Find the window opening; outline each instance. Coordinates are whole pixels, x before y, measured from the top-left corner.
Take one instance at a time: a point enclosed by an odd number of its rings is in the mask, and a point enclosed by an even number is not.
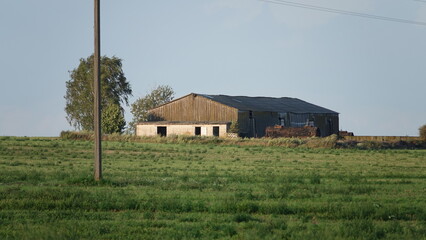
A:
[[[218,138],[219,134],[219,126],[214,126],[213,129],[213,136],[217,136]]]
[[[166,137],[167,135],[167,127],[162,126],[164,127],[159,126],[158,128],[157,126],[157,135],[160,135],[162,137]]]

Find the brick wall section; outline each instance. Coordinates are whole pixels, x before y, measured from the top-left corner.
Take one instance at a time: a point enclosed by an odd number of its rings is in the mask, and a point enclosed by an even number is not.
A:
[[[289,127],[276,126],[272,127],[267,127],[266,130],[266,137],[276,138],[277,137],[288,137],[286,138],[295,137],[318,137],[320,136],[319,129],[316,127],[304,126],[306,127]]]

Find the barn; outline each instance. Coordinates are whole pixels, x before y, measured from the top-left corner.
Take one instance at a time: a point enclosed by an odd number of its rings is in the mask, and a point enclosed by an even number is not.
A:
[[[265,136],[265,129],[270,126],[279,125],[286,127],[294,127],[313,126],[319,128],[321,136],[326,136],[338,133],[339,129],[339,113],[304,101],[296,98],[283,97],[279,98],[269,97],[259,97],[216,95],[212,95],[192,93],[160,106],[153,109],[149,110],[149,121],[138,123],[136,127],[136,134],[139,136],[150,136],[159,135],[163,136],[172,135],[188,135],[217,136],[222,137],[227,136],[232,123],[238,123],[238,135],[242,137],[261,137]]]

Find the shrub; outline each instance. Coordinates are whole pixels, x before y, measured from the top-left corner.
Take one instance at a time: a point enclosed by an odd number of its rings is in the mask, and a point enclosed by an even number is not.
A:
[[[66,140],[93,140],[94,138],[94,133],[89,131],[73,132],[75,131],[62,131],[60,134],[60,138]]]
[[[235,121],[231,122],[231,124],[229,130],[230,133],[239,133],[239,125],[238,121]]]
[[[384,148],[385,143],[384,142],[372,141],[365,141],[363,142],[357,143],[356,147],[360,149],[369,150],[377,149],[381,149]]]
[[[419,135],[423,141],[426,141],[426,124],[422,126],[419,128]]]
[[[305,145],[306,147],[311,148],[335,148],[337,145],[338,136],[335,134],[322,138],[321,138],[313,137],[315,138],[310,138]]]

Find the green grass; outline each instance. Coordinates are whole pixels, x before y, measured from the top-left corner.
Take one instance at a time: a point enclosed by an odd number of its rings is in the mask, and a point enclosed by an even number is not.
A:
[[[216,145],[212,143],[173,143],[103,142],[103,166],[104,180],[96,183],[93,179],[93,144],[88,141],[82,141],[36,138],[0,137],[0,239],[240,239],[426,239],[426,150],[383,150],[290,148],[269,146]]]

